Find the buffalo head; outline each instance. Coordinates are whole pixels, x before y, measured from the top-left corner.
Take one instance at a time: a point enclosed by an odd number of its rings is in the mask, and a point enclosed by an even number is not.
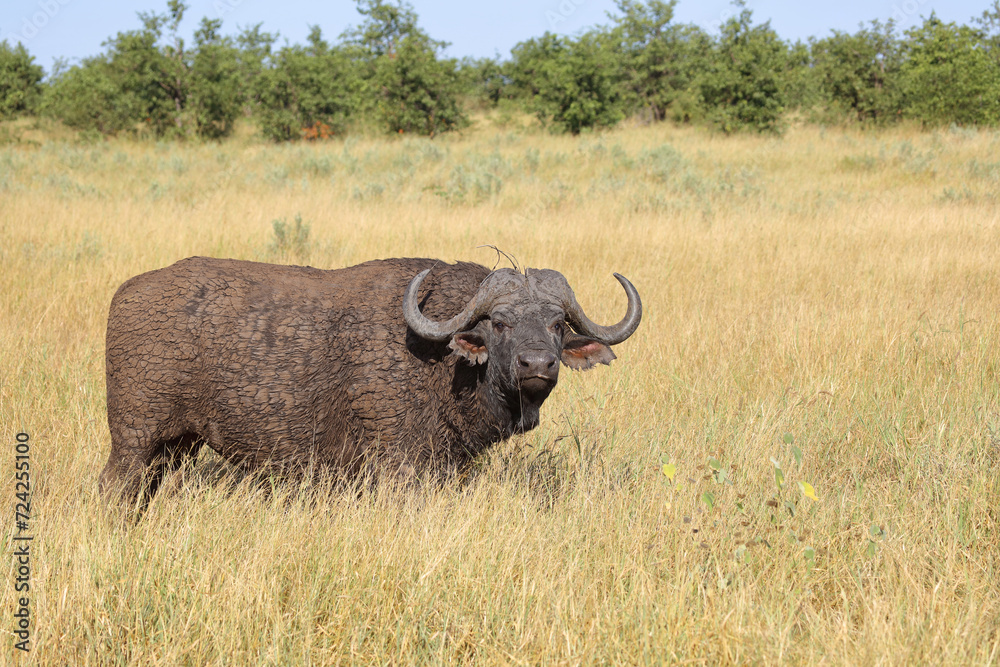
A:
[[[431,320],[421,313],[417,298],[419,287],[430,270],[424,270],[412,279],[406,291],[403,306],[406,323],[420,337],[437,342],[449,341],[448,348],[474,365],[485,364],[485,385],[492,401],[503,403],[512,420],[512,431],[527,431],[538,425],[540,407],[558,381],[560,362],[573,369],[586,370],[599,363],[608,364],[616,357],[609,347],[627,339],[640,324],[642,309],[639,295],[631,283],[621,275],[614,274],[625,290],[628,298],[627,312],[620,322],[609,327],[593,323],[582,310],[564,276],[555,270],[528,269],[522,274],[510,269],[500,269],[489,275],[461,312],[445,322]]]

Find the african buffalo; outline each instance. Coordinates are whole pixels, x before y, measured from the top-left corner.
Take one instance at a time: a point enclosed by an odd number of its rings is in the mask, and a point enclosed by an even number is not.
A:
[[[353,476],[370,464],[396,473],[459,466],[491,445],[538,425],[540,407],[558,381],[560,362],[579,371],[616,359],[610,347],[627,339],[638,328],[642,310],[639,295],[628,279],[616,274],[628,297],[627,313],[616,326],[599,326],[585,316],[564,276],[554,270],[490,270],[474,263],[447,264],[433,259],[387,259],[336,270],[195,257],[126,280],[111,300],[106,342],[107,413],[113,447],[99,482],[104,495],[122,492],[134,498],[145,483],[152,494],[164,472],[174,470],[205,443],[229,461],[251,467],[322,468]]]

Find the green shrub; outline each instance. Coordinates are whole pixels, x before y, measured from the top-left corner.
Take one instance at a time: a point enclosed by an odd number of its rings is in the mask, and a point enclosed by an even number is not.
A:
[[[905,98],[905,115],[928,125],[938,126],[953,123],[964,125],[996,125],[1000,120],[1000,61],[990,52],[981,32],[966,26],[942,22],[932,14],[920,27],[907,31],[906,58],[900,71]]]
[[[613,126],[624,118],[625,102],[620,81],[620,61],[604,36],[598,33],[588,33],[573,41],[547,33],[540,38],[528,40],[513,47],[510,71],[513,85],[542,123],[555,130],[578,134],[585,129]]]
[[[897,120],[900,116],[902,102],[899,73],[902,60],[901,45],[894,32],[892,21],[884,25],[874,20],[868,29],[861,29],[853,35],[837,31],[831,36],[813,44],[814,70],[823,99],[834,112],[852,114],[858,121],[880,123]]]
[[[432,42],[412,34],[403,39],[394,57],[383,56],[379,58],[374,81],[378,97],[378,119],[387,132],[414,133],[432,137],[436,134],[465,127],[470,123],[458,103],[458,77],[453,60],[438,60]]]
[[[283,219],[274,219],[272,223],[273,239],[269,248],[272,255],[283,258],[292,257],[301,260],[307,259],[310,252],[310,244],[309,239],[310,225],[303,223],[301,215],[297,213],[292,223],[288,223]]]
[[[751,25],[752,13],[741,0],[733,4],[743,8],[740,13],[723,24],[720,37],[715,46],[710,67],[699,79],[699,88],[710,119],[725,133],[746,130],[765,132],[780,131],[785,99],[782,78],[787,61],[787,47],[768,24]]]
[[[711,43],[709,36],[697,26],[672,23],[677,0],[615,0],[621,15],[611,17],[615,24],[609,33],[621,61],[622,75],[621,81],[629,110],[647,110],[653,120],[660,121],[670,117],[685,123],[700,115],[691,101],[690,89],[693,83],[708,68]]]
[[[343,133],[352,110],[350,91],[351,64],[343,49],[332,49],[323,41],[317,27],[310,35],[311,46],[307,47],[295,46],[285,47],[278,52],[269,66],[264,68],[256,80],[255,95],[259,101],[258,120],[264,136],[275,141],[284,141],[302,138],[303,129],[321,123],[328,126],[334,134]]]
[[[459,105],[459,79],[454,60],[438,59],[436,52],[438,44],[420,34],[410,34],[401,40],[396,51],[378,57],[374,82],[377,93],[377,115],[381,124],[386,131],[394,133],[414,133],[432,137],[438,133],[459,129],[468,125],[468,119]]]
[[[204,18],[195,36],[197,46],[189,71],[190,78],[188,106],[194,118],[196,133],[202,137],[212,139],[224,137],[231,134],[244,101],[244,96],[241,91],[238,51],[231,39],[220,37],[221,20],[211,20]]]
[[[80,65],[54,73],[44,101],[44,112],[79,130],[113,134],[126,131],[142,134],[147,132],[157,137],[197,135],[208,139],[229,135],[242,104],[237,50],[231,40],[219,36],[221,21],[204,19],[195,36],[195,50],[188,51],[178,33],[187,6],[179,0],[168,0],[168,14],[140,13],[142,29],[121,32],[107,42],[105,54],[83,60]],[[161,44],[165,29],[168,43]]]
[[[114,134],[136,125],[142,121],[139,100],[122,90],[113,79],[106,56],[85,59],[80,65],[54,73],[44,93],[41,109],[44,114],[58,119],[70,127],[85,131],[94,131],[105,135]]]
[[[456,61],[439,57],[438,52],[448,44],[431,39],[417,24],[417,17],[411,6],[400,0],[394,3],[383,0],[358,0],[358,12],[367,18],[362,24],[346,34],[361,81],[356,99],[356,109],[362,113],[373,103],[375,117],[381,129],[393,133],[413,133],[426,136],[459,129],[468,125],[468,120],[458,101],[463,88]]]
[[[30,113],[35,110],[41,91],[40,82],[43,76],[42,66],[34,64],[34,59],[20,43],[12,48],[5,40],[0,42],[0,119],[12,117],[24,113]]]

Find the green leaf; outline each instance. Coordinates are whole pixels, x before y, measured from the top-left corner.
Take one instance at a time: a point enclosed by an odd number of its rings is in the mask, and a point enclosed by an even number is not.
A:
[[[805,558],[809,561],[815,561],[815,550],[812,546],[807,546],[804,550],[803,554]]]
[[[801,467],[803,455],[801,449],[796,446],[792,446],[791,451],[794,458],[798,467]]]
[[[715,498],[713,493],[707,491],[702,494],[701,499],[706,505],[710,511],[714,508]]]
[[[783,472],[777,462],[773,459],[770,459],[774,465],[774,472],[775,482],[779,491],[783,490],[784,482],[784,476]]]
[[[677,469],[676,465],[672,463],[665,463],[662,467],[662,473],[667,477],[670,482],[673,482]]]
[[[714,470],[722,470],[722,464],[716,458],[710,457],[708,461],[709,466]]]
[[[794,437],[792,433],[788,432],[787,432],[783,435],[783,439],[784,443],[788,444],[792,444],[794,441]]]
[[[866,552],[869,558],[874,558],[876,551],[876,544],[873,540],[868,540],[868,544],[867,547]]]

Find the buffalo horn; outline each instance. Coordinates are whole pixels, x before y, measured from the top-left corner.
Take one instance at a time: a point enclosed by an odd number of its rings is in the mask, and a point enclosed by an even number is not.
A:
[[[628,299],[627,311],[623,319],[615,325],[607,326],[598,325],[589,319],[577,302],[573,293],[569,291],[564,303],[564,308],[568,320],[579,333],[596,339],[608,345],[614,345],[622,342],[632,335],[639,325],[642,314],[642,307],[639,294],[630,281],[618,273],[613,273],[615,277],[626,291]]]
[[[490,303],[481,287],[462,311],[454,317],[444,322],[440,322],[429,319],[422,314],[419,308],[417,296],[420,285],[431,269],[426,269],[413,278],[405,293],[403,305],[404,318],[408,326],[422,338],[434,341],[445,341],[455,333],[466,328],[470,323],[479,319],[488,312]]]

